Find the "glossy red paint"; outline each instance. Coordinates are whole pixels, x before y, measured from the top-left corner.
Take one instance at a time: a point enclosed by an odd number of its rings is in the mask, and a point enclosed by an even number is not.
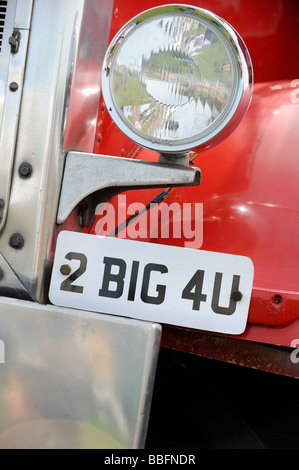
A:
[[[297,55],[299,26],[299,5],[297,0],[210,0],[190,0],[176,3],[193,5],[211,11],[224,19],[236,29],[243,39],[249,50],[252,59],[255,76],[255,81],[260,81],[288,79],[299,77],[299,63],[296,59]],[[134,16],[145,10],[156,6],[174,2],[168,2],[156,0],[144,0],[137,2],[126,2],[122,0],[115,0],[110,35],[110,41],[121,27]]]
[[[250,256],[255,266],[255,278],[248,325],[244,333],[236,338],[244,340],[279,345],[290,346],[293,339],[299,337],[299,268],[298,264],[299,250],[299,192],[296,176],[299,170],[298,150],[299,146],[299,86],[294,80],[299,74],[299,62],[294,59],[299,27],[299,7],[296,1],[258,1],[235,0],[224,2],[217,0],[188,2],[211,11],[226,19],[242,36],[252,57],[255,76],[255,85],[253,99],[248,112],[238,129],[225,142],[196,156],[195,163],[202,171],[202,184],[197,188],[176,188],[169,196],[167,202],[190,203],[203,202],[203,244],[200,249]],[[125,137],[111,121],[103,102],[101,104],[94,152],[147,160],[157,160],[157,154],[140,148]],[[145,9],[160,5],[161,1],[146,0],[142,2],[126,3],[115,0],[110,36],[110,40],[125,22]],[[184,349],[193,352],[198,332],[189,332],[164,326],[164,345],[178,349],[178,334],[185,345]],[[146,204],[157,194],[156,190],[127,192],[127,204],[137,201]],[[153,239],[146,230],[140,240],[184,246],[185,238]],[[91,229],[91,233],[96,233],[98,218]]]
[[[244,255],[251,258],[255,267],[254,290],[249,319],[251,323],[274,325],[288,324],[299,316],[298,262],[299,248],[299,209],[298,205],[299,191],[296,175],[299,170],[298,152],[299,142],[298,132],[299,124],[298,105],[292,102],[293,89],[290,82],[256,84],[253,100],[249,111],[238,129],[224,143],[196,157],[195,162],[202,170],[202,183],[200,188],[183,188],[186,200],[202,201],[204,206],[204,235],[202,249]]]
[[[296,89],[292,87],[292,81],[256,84],[250,109],[241,124],[231,136],[219,145],[196,156],[195,163],[202,171],[202,181],[200,187],[175,188],[167,198],[169,204],[174,203],[199,202],[203,203],[203,243],[201,249],[247,256],[252,259],[255,267],[254,286],[248,322],[254,324],[277,326],[286,325],[299,318],[299,291],[298,287],[299,271],[298,261],[299,249],[299,189],[296,176],[299,172],[299,161],[297,157],[299,145],[299,118],[298,105],[294,100]],[[156,190],[146,191],[130,191],[126,195],[128,204],[135,202],[148,203],[157,192]],[[143,233],[141,240],[180,246],[184,246],[185,238],[162,238],[151,239],[150,233]],[[146,150],[135,148],[135,157],[145,160],[158,157]],[[250,338],[254,339],[255,335],[249,334]]]
[[[299,62],[296,58],[297,42],[299,31],[299,5],[297,0],[266,0],[262,1],[256,0],[231,0],[227,1],[217,0],[194,0],[189,2],[179,2],[183,4],[191,4],[200,8],[207,9],[223,18],[235,28],[243,39],[250,53],[253,65],[255,83],[271,80],[291,80],[299,77]],[[125,156],[132,151],[133,144],[114,126],[101,100],[96,140],[94,149],[95,153],[101,153],[110,155]],[[140,2],[125,2],[121,0],[115,0],[111,24],[109,42],[122,26],[134,16],[147,9],[168,3],[160,0],[144,0]]]
[[[71,67],[75,65],[72,71],[72,79],[70,85],[70,93],[67,104],[67,117],[64,132],[64,151],[73,150],[88,152],[93,152],[101,94],[101,79],[100,72],[104,55],[108,46],[108,42],[113,3],[111,0],[90,0],[85,3],[83,25],[80,31],[76,31],[76,25],[74,25],[74,34],[80,34],[79,46],[77,51],[73,50],[70,52],[69,65]],[[75,57],[75,52],[78,57],[74,64],[70,63]]]

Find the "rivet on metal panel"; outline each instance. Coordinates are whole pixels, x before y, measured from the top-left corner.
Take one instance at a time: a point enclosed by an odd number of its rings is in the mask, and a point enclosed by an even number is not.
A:
[[[19,168],[19,173],[20,177],[25,178],[29,178],[31,176],[32,172],[32,166],[28,163],[25,162],[21,164]]]
[[[9,241],[9,245],[13,248],[17,249],[21,249],[24,245],[24,239],[21,234],[17,233],[15,233],[10,237]]]
[[[10,91],[15,92],[18,90],[18,84],[15,82],[11,82],[9,86]]]
[[[61,266],[60,269],[61,274],[66,275],[70,274],[72,269],[71,268],[69,265],[65,264]]]

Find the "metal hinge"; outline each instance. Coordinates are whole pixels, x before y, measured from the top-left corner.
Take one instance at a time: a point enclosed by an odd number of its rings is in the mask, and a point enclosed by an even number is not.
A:
[[[18,52],[20,43],[21,35],[20,31],[18,29],[14,29],[13,32],[13,33],[9,38],[9,43],[11,47],[11,53],[15,54],[16,53]]]

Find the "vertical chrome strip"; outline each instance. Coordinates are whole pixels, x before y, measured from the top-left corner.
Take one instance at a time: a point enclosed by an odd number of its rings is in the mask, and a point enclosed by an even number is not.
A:
[[[113,0],[50,0],[34,0],[30,38],[26,63],[26,71],[23,89],[14,166],[7,220],[0,237],[0,251],[30,295],[41,303],[47,302],[47,278],[53,257],[57,232],[56,217],[65,157],[63,146],[63,132],[69,86],[71,80],[69,63],[74,59],[73,55],[78,49],[79,34],[83,27],[82,22],[89,18],[84,14],[86,5],[94,4],[98,11],[98,20],[90,25],[98,32],[105,22],[105,36],[102,41],[108,42],[109,28],[106,24],[110,20],[113,6]],[[29,163],[33,169],[30,178],[21,178],[18,171],[23,162]],[[14,233],[20,234],[23,241],[19,247],[12,246],[11,238]],[[70,230],[81,230],[76,216],[68,221]],[[98,57],[100,64],[93,63],[94,71],[100,70],[102,57]],[[103,5],[108,5],[107,11],[103,13]],[[76,63],[72,69],[76,71]]]
[[[0,101],[2,96],[3,105],[2,122],[1,121],[1,108],[0,111],[0,122],[1,126],[0,137],[0,198],[1,202],[0,215],[0,234],[5,224],[8,210],[13,165],[22,94],[24,71],[27,52],[30,22],[32,6],[32,0],[13,0],[8,3],[5,29],[3,38],[0,68],[1,66],[0,89]],[[17,53],[12,53],[9,44],[9,39],[17,27],[20,35],[19,47]],[[26,5],[26,13],[24,9],[25,4]]]

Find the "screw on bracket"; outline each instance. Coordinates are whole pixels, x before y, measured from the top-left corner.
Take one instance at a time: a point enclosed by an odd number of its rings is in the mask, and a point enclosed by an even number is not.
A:
[[[12,36],[9,37],[9,43],[11,47],[11,53],[15,54],[16,53],[19,51],[19,47],[20,43],[21,35],[20,31],[18,29],[14,29],[13,32]]]

